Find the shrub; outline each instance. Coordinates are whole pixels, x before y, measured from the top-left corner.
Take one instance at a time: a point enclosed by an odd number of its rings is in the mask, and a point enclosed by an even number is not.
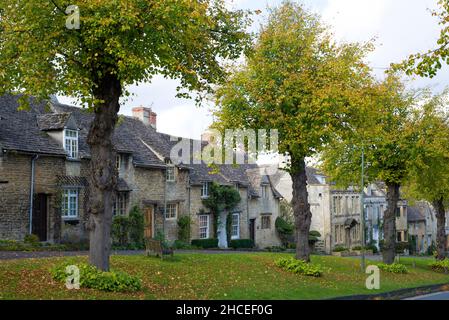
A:
[[[294,225],[290,223],[283,218],[282,217],[278,217],[275,222],[275,228],[284,246],[286,246],[292,241],[294,241],[293,237],[294,231]]]
[[[432,270],[436,272],[447,273],[449,270],[449,259],[443,259],[445,260],[436,261],[432,263],[429,265]]]
[[[132,247],[139,248],[137,249],[143,248],[144,244],[144,217],[140,210],[138,206],[134,206],[129,214],[129,238],[131,242]]]
[[[309,242],[316,242],[320,240],[318,239],[322,237],[321,236],[320,232],[316,231],[313,231],[313,230],[309,232]]]
[[[376,245],[374,244],[369,244],[371,245],[367,245],[365,248],[365,250],[372,250],[374,254],[377,254],[378,253],[378,249]]]
[[[121,292],[141,290],[142,286],[140,279],[123,272],[102,272],[93,266],[86,264],[77,265],[80,271],[80,287],[95,289],[104,291]],[[70,264],[66,264],[57,266],[51,270],[53,279],[61,282],[65,282],[68,275],[66,272],[66,267]]]
[[[128,240],[129,222],[129,218],[125,216],[115,216],[114,215],[111,229],[111,233],[112,239],[114,244],[118,244],[120,246],[124,246],[128,245]]]
[[[351,249],[354,251],[362,251],[362,246],[356,246]]]
[[[312,264],[306,262],[301,260],[297,260],[293,258],[283,258],[275,261],[276,266],[285,270],[298,274],[314,277],[321,277],[323,272],[321,266]]]
[[[350,250],[342,246],[338,246],[334,248],[333,251],[334,252],[338,253],[339,252],[347,252]]]
[[[389,265],[381,263],[382,264],[378,264],[379,269],[390,273],[403,274],[407,274],[408,272],[408,271],[405,265],[400,264],[396,263]]]
[[[184,242],[189,242],[190,238],[190,230],[191,220],[190,216],[183,216],[179,218],[177,222],[178,226],[178,239]]]
[[[409,243],[407,242],[400,242],[396,243],[396,253],[399,254],[403,254],[405,250],[408,250],[409,248]]]
[[[204,249],[215,248],[219,247],[218,246],[218,239],[195,239],[191,241],[192,246],[193,246]]]
[[[196,247],[194,247],[187,242],[186,242],[179,240],[175,240],[173,244],[173,248],[176,249],[193,249]]]
[[[33,234],[26,234],[24,238],[24,243],[33,246],[39,246],[40,242],[39,237],[37,235]]]
[[[270,247],[266,247],[265,250],[269,252],[284,252],[286,249],[283,247],[277,246],[274,246]]]
[[[231,248],[238,249],[247,249],[254,248],[254,241],[250,239],[239,239],[237,240],[231,240],[230,245]]]

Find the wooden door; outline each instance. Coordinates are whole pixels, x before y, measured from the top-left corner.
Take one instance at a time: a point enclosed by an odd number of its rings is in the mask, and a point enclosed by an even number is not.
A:
[[[145,238],[153,238],[153,226],[154,222],[153,207],[149,207],[145,209],[144,220],[145,227],[144,232]]]
[[[256,221],[255,219],[251,219],[250,222],[250,238],[253,242],[254,244],[255,242],[255,221]]]
[[[47,195],[43,194],[35,194],[33,202],[32,225],[32,233],[38,236],[40,241],[47,241]]]

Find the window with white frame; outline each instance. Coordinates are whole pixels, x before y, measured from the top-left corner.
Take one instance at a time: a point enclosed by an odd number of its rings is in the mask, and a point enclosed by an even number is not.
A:
[[[166,211],[165,218],[168,219],[175,219],[177,218],[177,214],[178,204],[174,203],[170,204],[167,204],[166,207]]]
[[[166,170],[166,181],[169,182],[174,182],[175,180],[175,167],[173,166],[168,166]]]
[[[209,182],[204,182],[202,183],[201,196],[203,198],[205,198],[209,197]]]
[[[239,213],[236,213],[232,214],[232,220],[231,239],[239,239],[240,237],[240,215]]]
[[[127,213],[127,209],[128,193],[126,192],[119,192],[116,196],[113,207],[113,215],[126,215]]]
[[[62,217],[65,218],[77,218],[78,216],[78,201],[79,193],[78,189],[64,189],[63,191],[61,208],[62,212]]]
[[[199,218],[199,238],[202,239],[208,239],[209,237],[210,215],[200,215]]]
[[[78,159],[78,149],[79,151],[78,144],[78,131],[76,130],[65,129],[64,132],[64,148],[68,156],[68,158],[73,159]]]

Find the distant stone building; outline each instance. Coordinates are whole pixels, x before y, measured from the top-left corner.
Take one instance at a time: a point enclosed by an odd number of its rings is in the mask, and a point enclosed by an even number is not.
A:
[[[436,240],[437,224],[435,212],[432,206],[426,202],[422,201],[408,207],[408,213],[407,217],[408,221],[408,229],[410,245],[413,252],[411,253],[424,254],[428,253],[428,250],[436,245]]]
[[[78,108],[61,104],[52,99],[49,111],[44,104],[32,103],[30,111],[17,111],[17,98],[9,95],[0,97],[0,239],[23,239],[26,234],[32,233],[38,235],[41,241],[56,242],[64,241],[71,242],[84,241],[88,238],[86,209],[89,197],[89,186],[88,182],[90,153],[86,140],[92,117],[90,113]],[[187,215],[192,219],[191,239],[207,239],[213,237],[213,218],[202,204],[202,199],[206,198],[212,182],[235,187],[240,193],[242,199],[232,214],[232,239],[253,239],[258,247],[274,246],[280,243],[273,224],[279,213],[279,201],[281,197],[262,168],[255,165],[221,165],[217,173],[203,163],[197,164],[183,163],[175,165],[171,163],[170,152],[177,142],[168,135],[156,131],[157,116],[150,108],[139,107],[133,109],[133,117],[120,117],[113,138],[119,179],[113,209],[114,215],[127,215],[133,206],[138,206],[145,215],[145,236],[153,237],[158,233],[163,233],[168,241],[175,241],[178,237],[178,218]]]

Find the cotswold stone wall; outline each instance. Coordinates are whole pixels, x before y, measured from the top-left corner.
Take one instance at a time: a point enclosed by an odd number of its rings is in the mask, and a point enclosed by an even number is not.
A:
[[[152,206],[154,210],[155,228],[155,236],[158,231],[162,231],[169,242],[178,239],[178,230],[177,221],[179,217],[189,214],[188,205],[188,171],[175,169],[175,182],[166,182],[165,170],[159,169],[140,168],[138,167],[132,169],[134,173],[132,178],[127,180],[133,190],[130,195],[130,204],[139,206],[144,211],[147,207]],[[164,214],[165,204],[177,204],[178,208],[178,216],[174,219],[165,219]]]
[[[199,217],[201,214],[210,213],[209,209],[203,206],[201,195],[201,186],[192,186],[190,193],[190,215],[192,220],[191,231],[191,239],[200,239],[199,226]],[[249,221],[248,212],[249,210],[247,198],[247,188],[239,188],[239,192],[241,197],[241,200],[238,206],[232,211],[240,214],[240,239],[249,239]],[[213,229],[214,231],[214,216],[210,215],[209,239],[214,237]]]
[[[31,156],[11,153],[7,153],[0,156],[0,180],[9,182],[6,184],[0,184],[0,238],[7,239],[22,240],[29,231],[30,188],[31,180]],[[55,206],[55,198],[57,193],[57,175],[64,171],[64,158],[48,157],[40,156],[35,162],[35,173],[34,194],[47,194],[47,236],[49,241],[53,241],[54,237],[58,240],[59,236],[55,230],[55,215],[59,213]]]

